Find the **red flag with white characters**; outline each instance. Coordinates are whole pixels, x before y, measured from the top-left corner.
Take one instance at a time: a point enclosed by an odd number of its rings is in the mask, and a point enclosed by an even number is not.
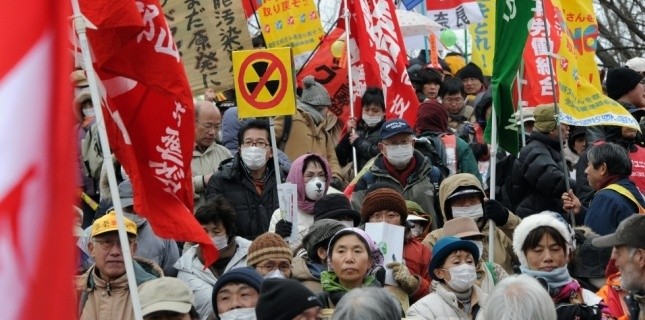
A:
[[[199,243],[202,248],[206,266],[217,260],[218,253],[211,240],[193,216],[193,191],[190,165],[194,143],[194,130],[195,120],[193,100],[185,71],[159,2],[155,0],[81,0],[81,12],[96,26],[96,30],[86,30],[94,58],[94,65],[101,82],[101,89],[104,101],[103,112],[112,149],[130,177],[133,185],[135,210],[147,218],[158,237]]]
[[[75,313],[75,296],[73,284],[76,256],[72,230],[74,219],[72,206],[74,202],[74,141],[72,135],[72,89],[69,79],[72,64],[67,45],[67,20],[71,13],[68,1],[33,0],[6,2],[0,11],[0,28],[12,31],[2,33],[3,48],[0,52],[0,153],[0,297],[3,319],[70,319]]]
[[[396,9],[392,0],[347,0],[350,13],[350,48],[354,101],[352,101],[356,116],[360,117],[361,112],[359,100],[367,87],[379,87],[383,89],[385,97],[386,113],[386,118],[404,118],[413,128],[416,121],[416,115],[419,103],[406,69],[407,58],[403,40],[395,10]],[[340,27],[345,28],[344,23],[339,23]]]

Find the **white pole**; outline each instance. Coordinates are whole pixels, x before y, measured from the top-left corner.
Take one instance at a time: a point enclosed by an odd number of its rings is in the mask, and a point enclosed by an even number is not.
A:
[[[517,72],[516,79],[517,83],[518,95],[518,101],[519,103],[518,108],[520,123],[520,134],[522,142],[522,146],[526,145],[525,127],[524,120],[524,110],[522,96],[522,85],[524,80],[522,78],[523,62],[521,62],[520,67]]]
[[[278,149],[276,141],[276,139],[274,117],[269,117],[270,131],[270,135],[274,165],[274,169],[276,178],[276,185],[279,185],[281,182],[281,176],[279,162]]]
[[[354,95],[353,91],[352,74],[351,62],[350,49],[350,18],[347,1],[350,0],[343,0],[344,9],[343,16],[345,24],[345,42],[346,56],[347,64],[346,64],[348,76],[349,99],[350,117],[355,120],[355,114],[353,105]],[[355,177],[358,174],[357,159],[357,155],[356,148],[352,145],[353,168]],[[355,128],[353,128],[351,133],[355,133]]]
[[[497,117],[494,103],[491,106],[492,110],[491,117],[491,149],[490,172],[490,182],[489,186],[490,194],[490,199],[495,199],[496,183],[496,166],[497,160],[498,138],[498,134]],[[496,226],[493,220],[489,219],[488,252],[488,261],[492,263],[494,260],[494,240],[495,236]]]
[[[95,73],[93,69],[86,32],[86,27],[84,19],[80,11],[78,0],[72,0],[73,16],[75,30],[79,37],[80,45],[82,52],[85,70],[90,90],[93,107],[96,119],[103,156],[103,164],[106,168],[112,201],[116,212],[118,232],[125,264],[131,300],[135,319],[139,320],[143,320],[133,266],[132,253],[131,255],[127,234],[125,230],[125,223],[119,195],[116,177],[112,163],[109,141],[106,132]]]

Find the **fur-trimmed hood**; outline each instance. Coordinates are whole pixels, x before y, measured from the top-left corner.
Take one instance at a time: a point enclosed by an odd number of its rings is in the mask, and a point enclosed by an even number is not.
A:
[[[513,235],[513,250],[520,262],[522,266],[528,268],[528,263],[526,257],[522,249],[524,242],[530,232],[535,229],[542,226],[548,226],[553,228],[560,233],[568,244],[565,250],[565,254],[568,256],[574,245],[572,231],[568,225],[556,216],[559,213],[548,211],[544,211],[539,213],[531,215],[523,219],[516,228]]]

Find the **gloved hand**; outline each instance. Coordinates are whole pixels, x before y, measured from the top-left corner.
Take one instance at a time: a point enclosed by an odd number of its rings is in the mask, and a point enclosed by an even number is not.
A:
[[[399,262],[391,262],[385,266],[392,269],[395,280],[401,289],[409,295],[414,294],[418,288],[420,283],[418,278],[410,273],[408,268],[404,265]]]
[[[496,225],[501,227],[506,224],[508,220],[509,214],[508,210],[497,200],[489,199],[484,204],[484,217],[494,221]]]
[[[341,179],[335,176],[331,179],[330,186],[338,190],[342,191],[343,189],[343,184]]]
[[[291,236],[292,230],[292,226],[293,226],[292,222],[287,221],[283,219],[280,219],[276,224],[275,233],[279,235],[284,238]]]

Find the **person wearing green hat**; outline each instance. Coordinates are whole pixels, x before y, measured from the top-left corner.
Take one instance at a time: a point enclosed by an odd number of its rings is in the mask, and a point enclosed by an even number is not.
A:
[[[413,304],[408,311],[407,316],[422,319],[483,319],[483,312],[488,295],[474,284],[477,277],[475,265],[479,259],[479,250],[473,242],[453,237],[443,237],[435,244],[429,268],[430,274],[433,279],[432,286],[434,291]]]

